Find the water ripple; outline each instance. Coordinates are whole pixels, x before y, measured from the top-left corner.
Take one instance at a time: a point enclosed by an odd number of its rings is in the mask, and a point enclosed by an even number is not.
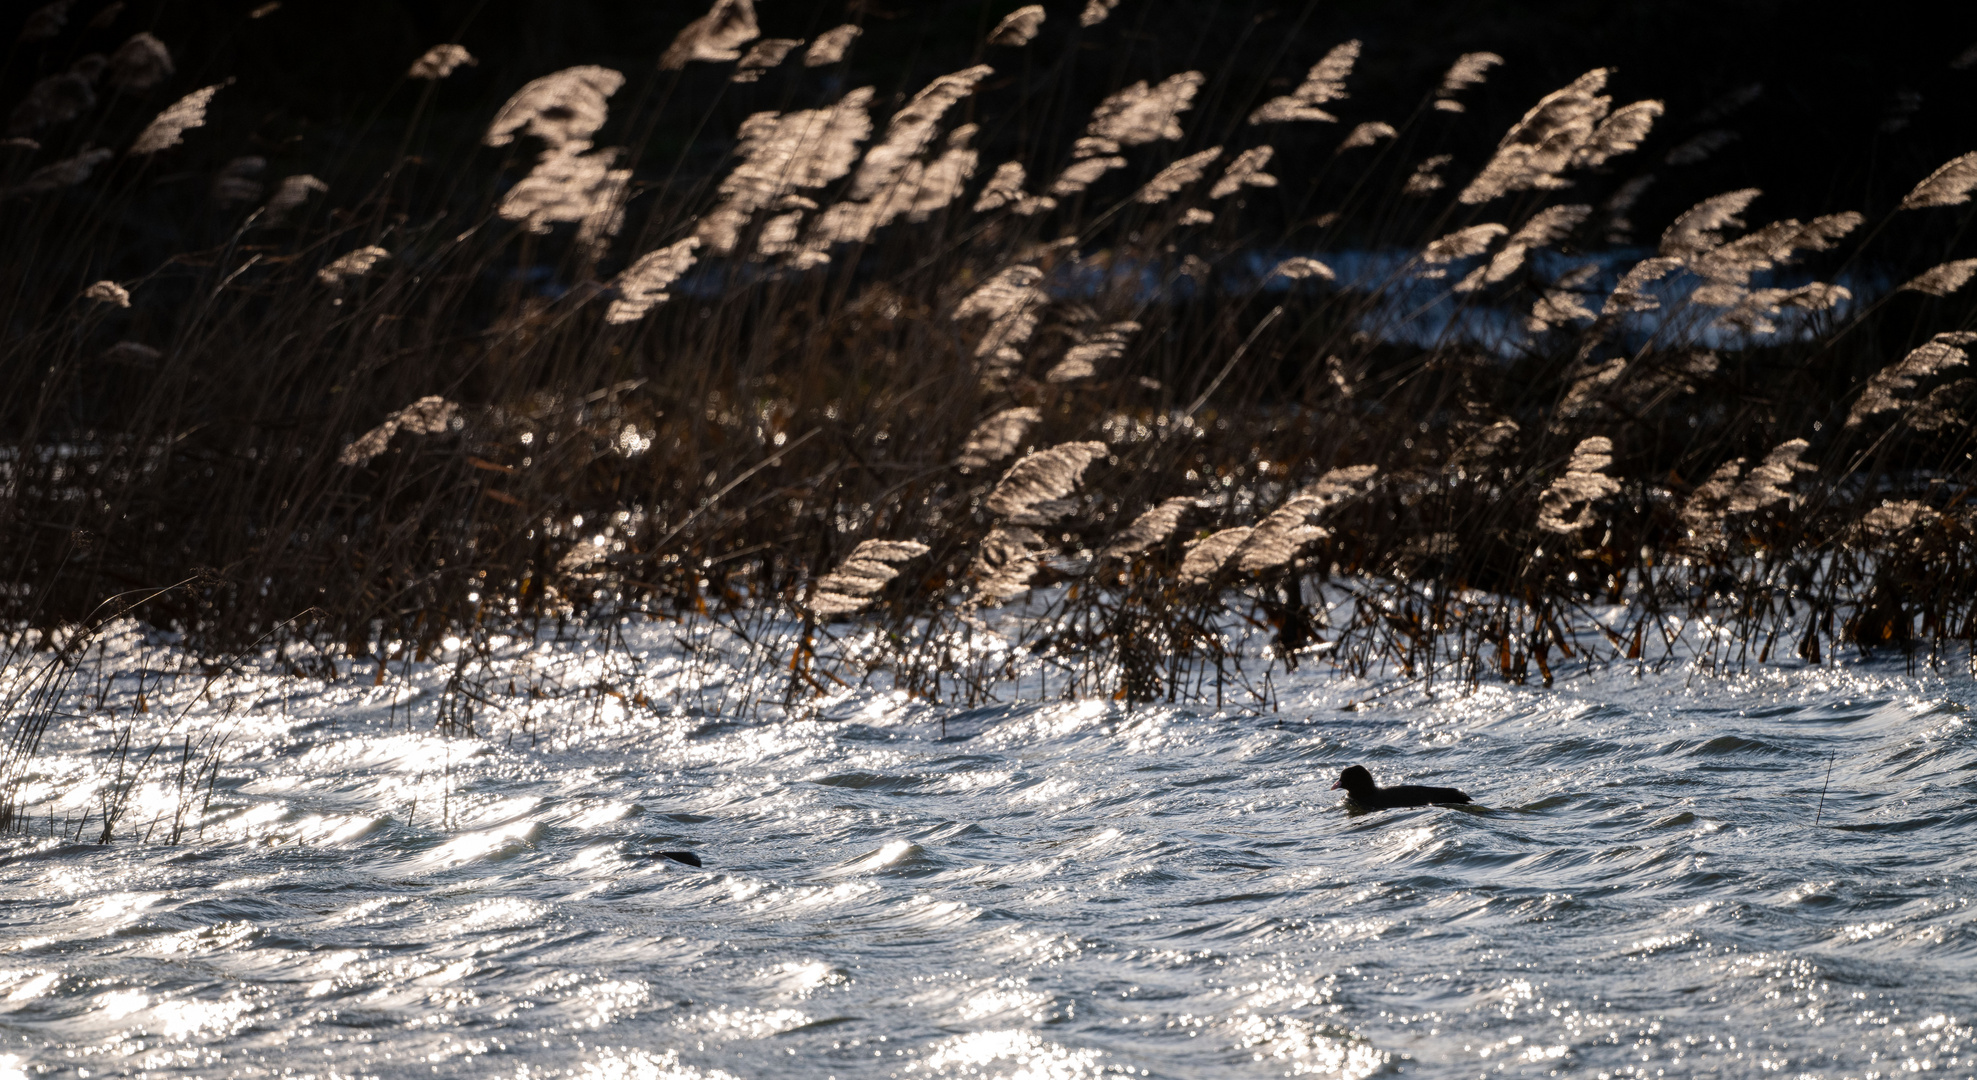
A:
[[[233,754],[192,811],[164,784],[138,794],[147,821],[187,823],[184,844],[88,843],[72,822],[104,788],[100,745],[51,746],[36,812],[51,821],[0,842],[0,1075],[36,1068],[161,1076],[370,1075],[658,1078],[1244,1076],[1843,1076],[1976,1073],[1977,761],[1966,681],[1855,667],[1712,682],[1615,674],[1556,688],[1488,688],[1464,697],[1389,694],[1363,709],[1327,675],[1286,682],[1279,713],[1130,707],[1107,700],[944,709],[881,692],[840,694],[824,716],[749,723],[704,714],[589,710],[538,717],[541,737],[456,739],[410,732],[382,694],[245,687],[285,707],[231,716]],[[1455,784],[1477,804],[1356,814],[1329,784],[1354,762],[1389,782]]]

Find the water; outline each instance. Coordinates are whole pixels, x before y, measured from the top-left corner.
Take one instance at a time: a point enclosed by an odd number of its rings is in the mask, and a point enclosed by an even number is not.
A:
[[[942,710],[875,692],[845,692],[820,719],[746,723],[607,697],[530,704],[535,720],[449,740],[429,731],[431,694],[445,670],[321,684],[243,675],[214,685],[154,677],[140,730],[227,734],[209,805],[193,796],[180,846],[160,843],[185,795],[161,749],[112,844],[68,840],[116,767],[107,740],[130,716],[134,672],[165,667],[170,651],[123,641],[102,711],[70,719],[51,743],[32,794],[43,818],[0,852],[0,1075],[768,1078],[772,1077],[1757,1076],[1977,1076],[1977,929],[1972,908],[1977,782],[1968,679],[1885,666],[1781,670],[1723,679],[1674,670],[1431,698],[1407,687],[1283,674],[1278,711],[1137,708],[1106,700]],[[1460,785],[1478,806],[1350,814],[1328,785],[1351,762],[1383,780]],[[652,701],[680,701],[666,632],[630,642]],[[575,646],[529,654],[579,673],[600,658]],[[654,855],[695,850],[700,870]]]

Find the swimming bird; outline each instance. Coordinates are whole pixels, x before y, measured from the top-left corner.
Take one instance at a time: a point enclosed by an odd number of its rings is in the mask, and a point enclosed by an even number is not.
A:
[[[1330,790],[1344,789],[1353,803],[1368,810],[1414,807],[1451,803],[1466,804],[1473,800],[1463,792],[1453,788],[1416,785],[1403,785],[1381,788],[1363,766],[1353,765],[1343,771]]]

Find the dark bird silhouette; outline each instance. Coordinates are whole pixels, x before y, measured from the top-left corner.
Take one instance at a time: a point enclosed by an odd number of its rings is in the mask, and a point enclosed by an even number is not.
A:
[[[1427,806],[1437,804],[1466,804],[1472,801],[1468,794],[1453,788],[1417,785],[1379,786],[1365,768],[1355,765],[1345,769],[1332,786],[1332,790],[1344,789],[1352,802],[1363,808],[1371,810]]]

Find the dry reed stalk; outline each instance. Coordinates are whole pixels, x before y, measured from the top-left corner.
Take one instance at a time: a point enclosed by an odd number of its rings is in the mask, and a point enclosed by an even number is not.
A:
[[[125,170],[98,184],[111,152],[66,148],[52,165],[23,155],[9,198],[42,200],[4,223],[12,249],[47,253],[12,296],[6,391],[18,473],[0,519],[60,525],[12,534],[15,579],[36,582],[35,610],[73,613],[102,580],[156,580],[188,561],[239,568],[161,619],[215,643],[318,604],[303,639],[362,656],[399,641],[408,657],[459,627],[630,614],[724,621],[793,652],[775,620],[857,616],[926,629],[837,654],[819,637],[801,668],[979,701],[1008,691],[998,676],[941,658],[944,627],[985,633],[974,609],[1061,582],[1022,617],[1023,633],[1083,692],[1204,696],[1258,674],[1224,626],[1266,627],[1271,662],[1290,663],[1323,623],[1340,670],[1427,678],[1547,675],[1548,626],[1589,604],[1613,605],[1615,646],[1585,661],[1654,663],[1657,612],[1739,610],[1736,634],[1790,634],[1809,658],[1828,640],[1897,641],[1844,627],[1860,604],[1957,627],[1967,512],[1939,496],[1972,480],[1951,450],[1973,397],[1960,337],[1945,335],[1889,366],[1871,348],[1906,332],[1871,304],[1819,319],[1850,293],[1840,283],[1764,277],[1833,250],[1858,258],[1857,213],[1743,227],[1755,190],[1718,195],[1681,216],[1603,299],[1595,289],[1650,177],[1601,172],[1647,133],[1658,103],[1613,108],[1591,77],[1541,101],[1490,158],[1504,192],[1582,185],[1580,202],[1506,201],[1499,223],[1449,216],[1445,154],[1386,171],[1317,170],[1332,154],[1399,135],[1372,121],[1326,147],[1284,144],[1299,208],[1237,195],[1276,185],[1270,145],[1243,150],[1205,193],[1220,213],[1189,205],[1218,153],[1189,154],[1134,189],[1096,186],[1139,146],[1182,138],[1182,113],[1237,127],[1194,71],[1106,93],[1039,64],[1005,77],[1019,101],[1069,101],[1069,145],[1034,144],[978,181],[976,140],[1008,156],[1003,92],[982,66],[935,79],[898,109],[870,150],[872,90],[821,104],[804,99],[745,121],[728,175],[708,174],[719,147],[693,146],[674,176],[593,145],[622,78],[604,68],[572,68],[523,88],[486,129],[493,144],[541,138],[535,171],[504,190],[487,171],[487,200],[432,213],[413,170],[355,203],[299,212],[326,184],[290,174],[251,218],[209,213],[212,243],[159,275],[111,254],[133,199]],[[741,82],[794,55],[790,39],[759,40],[749,6],[717,3],[672,59],[736,60]],[[261,203],[266,162],[200,139],[180,155],[220,209]],[[1968,274],[1955,250],[1910,267],[1887,253],[1895,230],[1853,265],[1955,303]],[[1307,118],[1343,95],[1356,53],[1335,50],[1278,109]],[[1285,289],[1356,259],[1369,237],[1423,254],[1415,269]],[[633,167],[654,178],[651,198],[632,203],[644,253],[612,278],[597,267],[624,214]],[[829,565],[845,534],[918,536],[928,572],[900,576],[884,545]],[[1430,99],[1443,112],[1492,66],[1472,53]],[[1340,461],[1379,462],[1336,502],[1318,491]],[[1956,206],[1958,173],[1946,165],[1908,201]],[[1411,288],[1466,258],[1466,276],[1426,309]],[[127,300],[76,298],[110,276],[144,285]],[[1196,509],[1221,530],[1186,548],[1178,535]],[[100,201],[107,210],[64,234],[46,225]],[[975,184],[985,218],[942,215]],[[1284,302],[1260,321],[1243,306],[1267,286]],[[1036,195],[1029,163],[1065,161]],[[1101,485],[1084,482],[1088,465],[1117,454]],[[1465,329],[1463,312],[1486,317],[1495,339]],[[993,485],[981,474],[1035,445]],[[352,258],[390,247],[389,272]],[[68,415],[109,417],[85,436]],[[1585,252],[1580,266],[1534,253]]]

